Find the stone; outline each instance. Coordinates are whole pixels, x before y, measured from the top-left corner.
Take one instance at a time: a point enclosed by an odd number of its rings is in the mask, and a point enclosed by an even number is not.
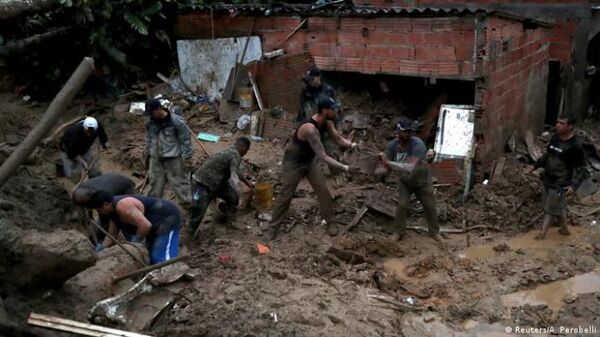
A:
[[[0,280],[0,287],[7,291],[11,291],[15,289],[44,287],[49,288],[54,288],[58,287],[71,277],[91,266],[96,262],[96,253],[87,237],[83,234],[74,230],[57,230],[53,232],[43,232],[35,230],[24,230],[0,221],[0,274],[7,275],[18,275],[18,277],[10,277]]]
[[[564,299],[564,302],[570,304],[575,302],[578,298],[577,294],[571,293],[567,295],[566,295]]]

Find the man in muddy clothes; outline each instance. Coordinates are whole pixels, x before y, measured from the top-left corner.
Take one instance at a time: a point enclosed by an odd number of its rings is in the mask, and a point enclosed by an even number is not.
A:
[[[545,155],[537,161],[533,168],[533,172],[540,176],[539,169],[544,168],[543,179],[544,188],[543,199],[543,209],[545,214],[543,225],[536,239],[541,240],[545,238],[547,232],[553,221],[557,221],[560,227],[559,233],[563,235],[569,235],[570,233],[566,225],[567,211],[566,195],[570,193],[578,187],[585,177],[585,154],[581,144],[574,130],[574,120],[572,116],[564,116],[557,119],[555,128],[556,130],[549,143]]]
[[[347,165],[341,163],[331,157],[325,152],[322,142],[323,135],[327,132],[341,148],[355,148],[356,144],[342,137],[335,128],[333,122],[336,116],[337,102],[330,98],[326,97],[319,100],[318,105],[318,111],[296,128],[292,140],[286,147],[283,161],[282,176],[282,188],[274,206],[271,223],[267,233],[267,239],[274,239],[288,210],[298,184],[303,177],[307,178],[316,193],[323,219],[327,224],[327,232],[334,237],[338,232],[338,228],[334,220],[334,204],[326,183],[326,179],[318,165],[318,161],[322,160],[331,168],[337,168],[345,172],[355,172],[358,168],[351,168]]]
[[[104,150],[108,148],[107,142],[108,142],[107,136],[102,124],[92,117],[86,117],[85,119],[76,123],[68,128],[61,139],[60,143],[60,147],[62,154],[63,170],[66,177],[76,180],[80,177],[82,167],[88,172],[88,177],[92,178],[101,174],[94,161],[90,149],[98,137]]]
[[[172,114],[168,111],[162,108],[160,102],[153,98],[146,103],[146,113],[150,119],[146,126],[145,160],[147,168],[149,168],[150,190],[148,194],[155,197],[162,197],[167,181],[177,196],[186,206],[191,205],[190,183],[186,176],[184,161],[191,161],[192,155],[191,138],[187,127],[184,118],[176,114]]]
[[[149,252],[151,265],[169,260],[178,256],[179,234],[182,218],[179,210],[175,204],[167,200],[151,197],[138,195],[130,196],[113,196],[103,191],[98,191],[93,195],[91,207],[98,210],[100,214],[109,217],[110,221],[108,232],[116,238],[120,230],[129,242],[140,242],[144,239]],[[106,248],[113,244],[112,240],[105,238],[102,247]]]
[[[112,195],[128,195],[134,193],[135,183],[129,178],[125,176],[113,173],[106,173],[97,177],[84,181],[78,188],[74,190],[71,197],[75,204],[84,208],[90,208],[92,197],[97,191],[104,191]],[[107,230],[109,222],[107,217],[101,215],[99,220],[101,225]],[[101,241],[104,237],[104,234],[99,230],[95,233],[97,241]],[[90,213],[90,219],[93,217]]]
[[[250,142],[248,138],[244,137],[240,137],[236,141],[233,147],[218,153],[206,160],[203,164],[193,175],[192,196],[193,204],[190,221],[192,233],[196,232],[204,217],[210,202],[216,198],[220,198],[225,202],[218,206],[228,218],[238,203],[239,199],[238,194],[232,185],[230,181],[241,181],[251,189],[253,188],[251,183],[238,173],[242,159],[246,154],[250,147]]]
[[[422,140],[414,135],[416,128],[416,123],[408,118],[401,118],[396,125],[397,138],[388,144],[386,152],[380,154],[381,164],[375,170],[376,175],[383,176],[393,169],[401,174],[398,185],[398,204],[395,216],[396,227],[394,229],[397,239],[401,239],[405,233],[409,201],[412,192],[416,195],[423,205],[428,225],[429,234],[435,241],[441,241],[439,229],[433,183],[429,166],[427,162],[427,149]]]

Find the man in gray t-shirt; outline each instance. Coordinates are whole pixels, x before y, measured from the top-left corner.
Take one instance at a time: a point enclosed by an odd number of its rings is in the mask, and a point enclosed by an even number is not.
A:
[[[411,193],[415,194],[421,202],[424,208],[430,236],[437,241],[441,241],[437,219],[436,201],[434,195],[434,190],[429,167],[427,163],[427,148],[421,139],[413,135],[416,128],[414,122],[408,119],[403,118],[396,126],[397,132],[397,138],[388,144],[386,152],[380,154],[381,158],[381,164],[375,171],[376,175],[386,175],[391,169],[400,172],[398,199],[398,204],[395,219],[397,226],[396,230],[399,237],[402,237],[406,228],[406,224],[408,205]]]

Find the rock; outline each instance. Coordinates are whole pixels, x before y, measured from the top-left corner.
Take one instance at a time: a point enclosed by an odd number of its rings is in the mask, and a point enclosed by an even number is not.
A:
[[[564,302],[570,304],[570,303],[574,303],[578,298],[577,294],[571,293],[564,298]]]
[[[472,336],[471,334],[463,333],[455,331],[443,323],[441,319],[434,314],[430,313],[424,316],[419,316],[412,313],[407,313],[402,318],[402,332],[405,337],[421,337],[425,336],[432,337],[461,337]]]
[[[0,222],[0,267],[0,274],[9,275],[18,275],[18,277],[11,277],[0,280],[0,287],[9,290],[16,288],[37,287],[58,287],[71,277],[93,265],[97,258],[94,249],[85,235],[75,230],[57,230],[53,232],[42,232],[35,230],[23,230],[15,226],[9,225],[4,222]]]
[[[74,276],[65,283],[61,291],[72,301],[74,306],[81,307],[81,310],[77,310],[82,316],[77,319],[85,319],[85,312],[100,300],[114,295],[121,292],[125,289],[129,289],[134,283],[130,280],[124,280],[114,285],[112,283],[112,278],[116,276],[136,270],[142,267],[118,246],[112,246],[101,251],[98,255],[98,260],[95,265]],[[142,245],[128,244],[124,245],[128,250],[138,257],[147,262],[148,260],[148,253],[146,248]]]

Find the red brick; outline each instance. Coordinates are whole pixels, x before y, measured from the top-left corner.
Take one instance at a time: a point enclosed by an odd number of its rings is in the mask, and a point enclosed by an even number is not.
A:
[[[380,59],[380,64],[381,72],[384,73],[392,74],[396,74],[400,71],[400,67],[397,58],[384,58]]]
[[[400,60],[399,63],[399,72],[400,74],[413,75],[418,74],[418,66],[416,61],[408,61]]]
[[[347,17],[343,17],[345,18],[341,18],[340,29],[348,31],[349,30],[354,30],[361,31],[365,28],[371,31],[376,30],[376,24],[375,19],[367,18]]]
[[[428,60],[449,61],[453,61],[457,59],[455,54],[454,47],[448,47],[416,46],[416,60]]]
[[[451,62],[440,62],[439,65],[439,75],[447,75],[445,76],[454,75],[459,75],[460,73],[459,65],[457,63]]]
[[[336,19],[331,17],[308,17],[308,31],[330,31],[338,29],[338,24]]]
[[[363,61],[363,72],[373,74],[378,73],[381,71],[380,60],[375,58],[365,58]]]
[[[366,40],[363,36],[361,32],[352,32],[338,31],[337,34],[337,43],[339,44],[360,45],[366,43]]]
[[[425,36],[423,33],[417,32],[410,32],[412,33],[407,33],[406,37],[408,45],[423,45],[425,41]]]
[[[365,57],[368,58],[385,58],[393,56],[391,51],[390,48],[384,46],[384,47],[366,45],[368,46],[365,49]]]
[[[430,32],[432,29],[432,23],[433,19],[431,18],[412,18],[412,31],[417,32]]]
[[[418,67],[418,74],[425,75],[437,75],[439,70],[438,63],[436,62],[419,62]]]
[[[375,19],[375,30],[385,32],[410,32],[412,29],[412,24],[410,18],[390,17],[379,17]]]
[[[390,55],[388,56],[398,59],[410,60],[414,60],[415,58],[415,52],[414,48],[405,46],[394,46],[390,48],[389,47]]]

